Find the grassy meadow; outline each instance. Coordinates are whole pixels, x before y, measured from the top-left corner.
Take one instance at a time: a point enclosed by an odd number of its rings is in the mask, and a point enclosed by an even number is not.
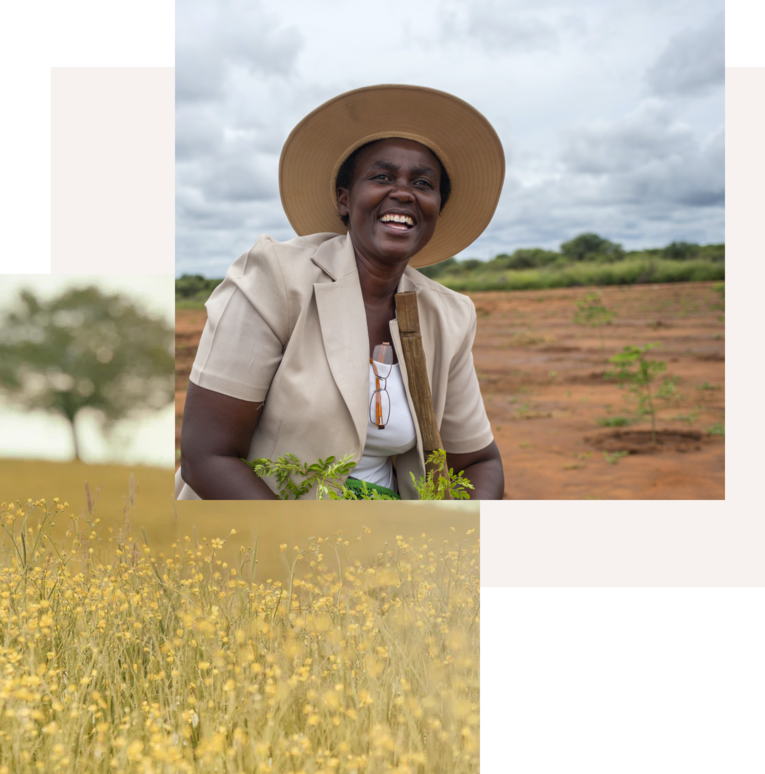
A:
[[[88,512],[58,497],[5,499],[0,510],[0,772],[290,772],[308,774],[477,772],[479,768],[479,569],[478,510],[475,504],[385,503],[183,503],[161,531],[175,535],[155,540],[149,533],[151,508],[140,488],[135,498],[103,500]]]
[[[0,501],[12,502],[44,499],[50,503],[55,496],[70,503],[70,511],[75,514],[94,514],[113,527],[121,526],[127,518],[138,530],[145,529],[152,542],[168,545],[175,538],[174,515],[174,473],[171,469],[134,465],[93,464],[79,462],[61,462],[42,460],[0,459]]]

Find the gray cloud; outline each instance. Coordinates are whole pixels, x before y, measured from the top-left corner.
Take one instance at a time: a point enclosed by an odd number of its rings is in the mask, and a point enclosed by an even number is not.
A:
[[[646,72],[646,80],[653,93],[667,97],[673,96],[694,97],[704,96],[723,86],[725,61],[724,50],[724,13],[718,13],[704,27],[687,30],[671,37],[667,46],[655,62]]]
[[[558,32],[554,26],[531,12],[519,11],[516,6],[487,0],[466,4],[464,16],[453,13],[445,17],[442,23],[443,38],[452,42],[461,40],[485,51],[508,55],[539,50],[547,50],[556,48],[559,42]]]
[[[656,161],[688,154],[696,141],[690,127],[674,122],[668,106],[657,100],[644,102],[638,109],[619,120],[611,123],[601,122],[571,130],[565,133],[562,160],[568,170],[575,173],[592,174],[623,173]]]
[[[191,104],[187,103],[176,106],[175,154],[177,162],[213,156],[220,151],[224,141],[224,128],[219,113],[211,108],[208,104]]]
[[[625,117],[610,124],[599,124],[568,132],[560,157],[566,173],[581,193],[577,198],[597,203],[612,201],[625,204],[643,202],[649,207],[657,204],[702,207],[722,204],[724,200],[724,163],[723,134],[721,129],[704,144],[699,142],[690,127],[676,120],[668,104],[657,100],[649,100]]]
[[[209,201],[231,202],[236,201],[244,202],[270,200],[278,197],[278,186],[275,174],[265,172],[254,158],[233,153],[210,167],[203,185],[205,196]]]
[[[176,26],[176,103],[223,99],[225,93],[227,80],[232,69],[239,68],[265,75],[288,75],[294,71],[297,58],[304,44],[304,36],[295,25],[283,26],[269,10],[269,6],[257,0],[223,0],[214,4],[201,0],[190,0],[179,7]]]

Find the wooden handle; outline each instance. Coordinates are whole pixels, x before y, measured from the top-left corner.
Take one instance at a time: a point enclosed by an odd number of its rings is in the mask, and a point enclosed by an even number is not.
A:
[[[436,419],[427,371],[427,367],[420,329],[416,293],[412,291],[395,294],[398,324],[408,379],[409,389],[421,434],[426,460],[430,453],[443,447]]]

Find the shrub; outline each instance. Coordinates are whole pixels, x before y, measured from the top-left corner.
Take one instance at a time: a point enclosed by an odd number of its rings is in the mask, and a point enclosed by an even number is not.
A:
[[[583,233],[571,240],[561,244],[561,253],[572,261],[579,261],[594,260],[597,255],[602,260],[608,258],[612,260],[618,260],[624,257],[624,251],[621,245],[609,241],[594,233]]]

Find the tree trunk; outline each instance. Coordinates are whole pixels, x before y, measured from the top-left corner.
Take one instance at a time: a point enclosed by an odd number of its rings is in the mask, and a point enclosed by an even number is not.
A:
[[[73,459],[76,461],[80,461],[80,450],[77,432],[75,423],[76,415],[74,416],[68,416],[66,417],[70,424],[74,450],[74,455]]]

